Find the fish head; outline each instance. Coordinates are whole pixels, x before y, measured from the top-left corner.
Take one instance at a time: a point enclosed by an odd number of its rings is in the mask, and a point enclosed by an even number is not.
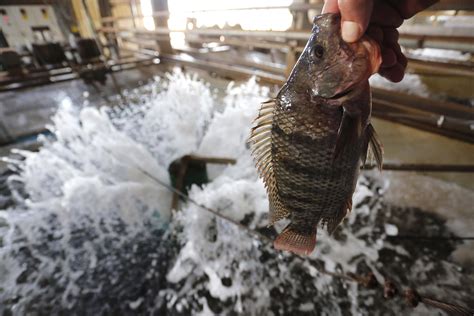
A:
[[[338,96],[347,94],[354,87],[359,83],[366,82],[371,75],[378,71],[381,61],[380,49],[377,43],[373,40],[366,36],[354,43],[347,43],[342,39],[341,32],[341,23],[339,14],[323,14],[315,18],[311,36],[308,42],[292,72],[290,78],[300,91],[311,91],[312,95],[316,97],[329,98],[338,98]]]

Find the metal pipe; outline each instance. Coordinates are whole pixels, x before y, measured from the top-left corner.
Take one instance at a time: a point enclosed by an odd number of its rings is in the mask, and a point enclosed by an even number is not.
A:
[[[131,30],[124,28],[114,28],[104,27],[100,29],[103,32],[115,33],[120,32],[129,32],[140,33],[159,34],[173,32],[179,32],[198,35],[219,36],[257,37],[270,38],[270,39],[281,38],[299,40],[307,40],[310,35],[310,31],[259,31],[243,30],[221,29],[191,29],[193,30],[181,29],[169,30],[166,28],[157,28],[153,31],[144,29]],[[444,35],[443,30],[440,29],[438,34],[428,35],[423,34],[407,33],[400,32],[400,36],[407,39],[440,40],[454,42],[463,42],[472,43],[474,40],[474,34],[466,34],[462,36],[454,36]]]
[[[222,36],[266,39],[273,40],[278,38],[288,40],[295,40],[306,41],[311,33],[304,31],[297,32],[293,31],[249,31],[239,30],[217,29],[198,29],[188,30],[184,29],[172,30],[165,28],[157,28],[152,31],[143,29],[131,30],[123,28],[116,28],[104,27],[99,30],[104,33],[143,34],[168,34],[172,32],[181,33],[189,35],[213,36],[218,37]],[[412,48],[433,47],[431,48],[453,49],[453,45],[457,47],[460,45],[468,51],[474,52],[474,34],[470,35],[460,36],[455,37],[442,35],[443,30],[439,30],[440,35],[406,34],[400,32],[400,42],[402,46]]]
[[[88,7],[86,0],[82,0],[82,1],[88,22],[93,33],[94,38],[97,44],[101,54],[105,59],[104,50],[104,49],[100,40],[100,38],[96,29],[94,25],[93,20]],[[123,101],[125,102],[126,100],[124,96],[121,91],[121,89],[113,73],[114,72],[110,72],[110,76],[115,89]],[[108,66],[107,65],[105,61],[103,62],[106,68]]]
[[[414,127],[426,131],[446,136],[474,144],[474,135],[467,123],[470,120],[474,120],[474,110],[468,107],[455,103],[424,98],[378,88],[372,88],[373,94],[374,116],[391,121]],[[269,83],[281,85],[287,79],[283,75],[260,70],[251,69],[243,66],[226,64],[209,60],[204,60],[185,55],[161,55],[161,59],[170,62],[223,73],[228,76],[256,76],[260,79]],[[441,126],[437,121],[435,125],[432,119],[428,120],[424,119],[422,115],[427,115],[433,119],[433,113],[439,116],[444,116],[448,119],[442,121]],[[401,117],[395,117],[389,113],[395,110],[408,114]],[[146,55],[150,55],[154,52],[145,52],[142,50],[134,50],[129,50],[142,53]],[[421,117],[418,121],[416,114]],[[391,111],[387,113],[387,109]]]
[[[190,10],[182,11],[179,13],[188,14],[214,12],[237,11],[260,10],[272,10],[285,9],[293,11],[300,11],[317,10],[322,9],[323,1],[319,0],[318,2],[308,4],[300,3],[283,6],[262,6],[242,7],[222,9],[212,9]],[[433,11],[456,10],[474,10],[474,4],[463,1],[460,3],[438,4],[422,12],[422,14],[428,14],[433,15],[437,13]],[[136,18],[150,17],[158,17],[169,16],[169,12],[165,11],[155,11],[149,15],[137,15]],[[105,17],[101,21],[108,22],[119,19],[130,19],[130,16],[120,16],[118,17]],[[126,0],[116,4],[129,4],[132,0]]]
[[[181,14],[185,14],[192,15],[196,13],[220,12],[231,11],[237,11],[260,10],[282,10],[301,11],[305,11],[313,9],[318,10],[322,8],[322,2],[319,4],[293,4],[289,6],[275,6],[253,7],[230,8],[226,9],[208,9],[196,10],[180,11]],[[150,14],[146,15],[136,15],[135,18],[154,17],[169,17],[170,13],[167,11],[155,11]],[[109,22],[119,20],[124,20],[131,19],[131,16],[120,16],[116,17],[110,16],[102,18],[102,22]]]
[[[474,79],[474,65],[471,63],[461,63],[453,61],[449,62],[438,61],[432,60],[428,60],[415,57],[412,55],[408,54],[408,67],[417,71],[426,71],[431,72],[442,75],[455,76],[462,76]]]
[[[33,78],[27,78],[23,80],[10,82],[4,86],[0,85],[0,92],[11,91],[37,86],[56,83],[66,81],[74,80],[79,78],[78,73],[73,72],[71,68],[68,67],[63,70],[59,71],[55,74],[51,74],[49,71]],[[123,62],[121,61],[117,63],[108,65],[108,69],[112,72],[116,72],[133,68],[137,68],[157,64],[157,55],[146,55],[149,56],[153,56],[153,58],[139,59],[128,61]]]
[[[407,163],[383,163],[383,170],[390,171],[402,171],[425,172],[445,172],[466,173],[470,173],[474,172],[474,165],[458,164],[429,164]],[[375,165],[367,165],[360,168],[363,170],[370,170],[378,167]]]

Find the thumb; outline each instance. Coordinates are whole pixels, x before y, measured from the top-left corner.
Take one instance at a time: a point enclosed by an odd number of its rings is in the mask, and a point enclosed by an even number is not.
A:
[[[341,27],[342,37],[344,41],[349,42],[354,42],[361,38],[365,32],[369,23],[373,8],[373,0],[338,0],[338,3],[341,14],[342,25]]]
[[[339,13],[338,0],[325,0],[324,3],[321,14],[328,13]]]

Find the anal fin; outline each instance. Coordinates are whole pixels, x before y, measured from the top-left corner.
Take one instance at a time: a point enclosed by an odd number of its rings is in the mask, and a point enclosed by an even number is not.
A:
[[[315,226],[314,230],[308,234],[302,234],[292,227],[292,224],[289,224],[278,236],[274,242],[274,248],[280,250],[285,251],[289,251],[298,255],[305,256],[310,254],[314,249],[316,245],[316,234],[317,230]]]
[[[352,194],[351,194],[346,201],[342,207],[332,218],[328,219],[327,224],[327,229],[329,234],[332,235],[337,228],[341,223],[347,215],[347,214],[351,212],[352,208]]]

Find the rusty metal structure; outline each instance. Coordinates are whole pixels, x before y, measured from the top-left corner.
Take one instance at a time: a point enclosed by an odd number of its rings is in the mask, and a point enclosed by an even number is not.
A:
[[[0,78],[0,91],[8,91],[30,86],[80,78],[90,83],[104,81],[106,75],[120,70],[146,66],[155,63],[172,64],[203,69],[232,79],[255,75],[263,83],[279,85],[284,81],[302,50],[310,31],[309,16],[314,15],[321,10],[323,1],[297,2],[289,6],[241,7],[226,11],[270,10],[289,10],[293,17],[293,24],[288,31],[249,31],[238,28],[195,28],[195,14],[226,12],[220,9],[183,11],[189,19],[186,29],[170,29],[167,22],[170,14],[166,0],[152,0],[153,13],[142,14],[137,0],[101,0],[96,2],[100,12],[100,21],[94,20],[87,0],[81,0],[80,3],[87,19],[86,24],[93,39],[77,39],[77,48],[57,43],[47,43],[33,46],[32,55],[39,65],[33,68],[17,65],[16,70]],[[374,115],[385,120],[400,123],[474,144],[474,133],[472,127],[474,112],[471,106],[451,100],[436,100],[378,88],[374,88]],[[464,16],[471,17],[474,13],[474,4],[469,1],[444,0],[414,18],[421,21],[434,20],[434,23],[410,23],[400,28],[400,42],[406,49],[421,48],[456,49],[466,52],[474,53],[474,35],[470,29],[457,26],[447,26],[435,22],[438,18],[446,16]],[[418,56],[407,51],[409,72],[435,77],[451,78],[474,82],[474,61],[435,60]],[[187,44],[182,47],[171,47],[169,34],[183,34]],[[269,55],[271,59],[256,61],[245,56],[253,52],[260,52]],[[154,19],[155,30],[146,30],[140,22],[146,17]],[[84,58],[88,53],[87,48],[95,58]],[[243,53],[228,58],[231,52]],[[54,58],[54,62],[47,63],[46,57]]]
[[[0,92],[77,79],[82,79],[98,90],[97,83],[102,84],[110,76],[119,95],[121,90],[112,74],[117,71],[158,64],[197,68],[231,79],[255,76],[264,84],[281,85],[291,70],[303,48],[309,33],[310,18],[322,9],[322,1],[296,2],[288,6],[238,7],[227,11],[239,11],[289,10],[293,17],[292,26],[286,31],[249,31],[238,28],[196,28],[196,15],[226,11],[220,9],[185,11],[181,13],[187,16],[188,22],[185,29],[168,29],[169,10],[166,0],[151,0],[153,12],[145,14],[139,8],[139,0],[99,0],[95,2],[101,20],[94,19],[91,4],[95,1],[77,0],[77,4],[87,19],[83,22],[89,32],[89,37],[76,37],[75,44],[54,42],[33,43],[31,52],[17,52],[11,48],[1,48],[0,61],[5,72],[0,78]],[[408,60],[408,71],[428,77],[441,78],[446,81],[455,80],[471,83],[471,98],[474,98],[474,61],[445,60],[428,58],[411,53],[410,49],[421,48],[456,49],[465,52],[474,53],[474,36],[469,27],[447,26],[437,22],[445,17],[473,17],[474,5],[469,1],[444,0],[415,17],[415,22],[400,27],[400,43],[405,47]],[[422,97],[378,87],[373,89],[374,116],[385,120],[402,124],[474,144],[474,112],[472,106],[455,99],[438,99]],[[173,47],[170,43],[170,34],[183,34],[186,46]],[[154,18],[155,30],[144,29],[143,18]],[[247,57],[254,52],[270,57],[258,60]],[[47,2],[54,5],[55,0]],[[33,60],[28,64],[24,60]]]
[[[113,42],[117,51],[130,52],[154,57],[158,56],[165,63],[171,63],[208,70],[231,78],[254,75],[264,82],[272,84],[281,84],[289,73],[303,48],[309,33],[308,25],[299,26],[294,22],[294,27],[287,31],[247,31],[239,29],[197,28],[192,26],[193,16],[198,13],[209,12],[214,10],[205,10],[184,12],[189,16],[190,27],[180,30],[170,30],[162,22],[153,30],[148,30],[135,26],[128,28],[120,27],[120,22],[141,19],[146,16],[136,14],[137,10],[131,9],[132,16],[105,16],[101,18],[102,27],[98,30],[111,46]],[[392,91],[387,89],[375,88],[374,93],[374,116],[468,142],[474,143],[472,124],[474,120],[474,112],[471,107],[456,102],[435,100]],[[455,47],[465,52],[474,52],[474,34],[467,28],[438,26],[414,23],[400,28],[400,42],[406,48],[431,48],[446,49]],[[433,60],[407,53],[410,72],[434,76],[452,77],[470,81],[474,80],[474,65],[472,61]],[[459,15],[471,16],[474,11],[473,2],[463,1],[442,1],[421,14],[421,19],[428,16]],[[277,6],[230,9],[234,10],[250,10],[289,9],[293,14],[295,20],[302,15],[307,16],[311,10],[318,12],[322,6],[322,0],[315,3],[297,3],[286,7]],[[283,56],[282,62],[254,61],[241,57],[226,58],[225,53],[233,50],[241,52],[261,51],[270,54]],[[168,48],[162,50],[162,43],[172,33],[184,33],[188,46],[181,48],[175,48],[171,53]],[[159,9],[150,14],[156,21],[166,21],[170,14],[167,10]],[[136,6],[135,1],[109,1],[110,6]]]

